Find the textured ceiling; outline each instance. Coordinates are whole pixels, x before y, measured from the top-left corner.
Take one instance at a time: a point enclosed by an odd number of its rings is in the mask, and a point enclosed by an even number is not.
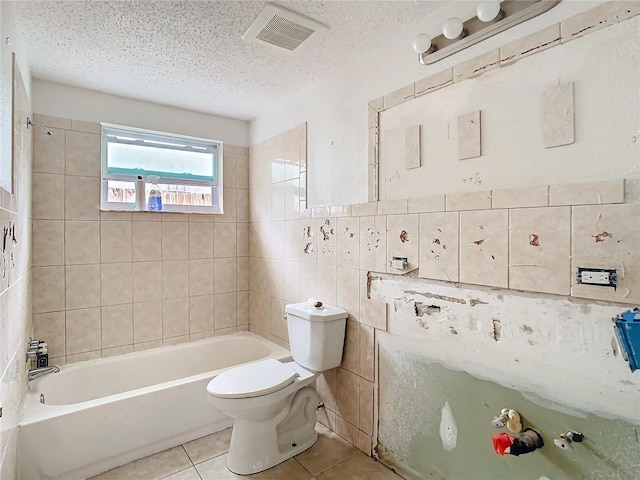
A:
[[[386,40],[401,35],[407,36],[409,49],[416,25],[445,2],[429,1],[281,1],[277,3],[328,25],[330,30],[312,49],[302,56],[292,56],[243,41],[241,36],[262,8],[264,1],[85,1],[17,1],[16,8],[33,77],[143,100],[247,120],[261,113],[273,102],[325,75],[330,75],[355,59],[384,45]]]

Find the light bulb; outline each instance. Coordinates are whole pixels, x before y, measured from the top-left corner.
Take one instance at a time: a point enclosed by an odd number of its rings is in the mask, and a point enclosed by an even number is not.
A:
[[[463,23],[460,19],[456,17],[452,17],[447,20],[444,24],[442,30],[443,34],[446,38],[451,40],[458,38],[462,34],[463,28]]]
[[[500,12],[500,1],[486,1],[479,4],[477,8],[477,18],[483,22],[490,22],[494,20],[498,16]]]
[[[413,40],[413,48],[417,54],[426,52],[430,49],[432,44],[431,39],[427,34],[422,33],[417,35]]]

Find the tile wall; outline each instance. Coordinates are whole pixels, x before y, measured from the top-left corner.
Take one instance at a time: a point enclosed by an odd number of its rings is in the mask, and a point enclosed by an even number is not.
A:
[[[43,123],[54,133],[49,137],[36,129],[33,144],[33,319],[35,336],[48,342],[51,361],[58,364],[108,356],[231,333],[248,328],[248,154],[247,148],[224,144],[224,215],[141,212],[101,212],[99,208],[100,188],[100,128],[98,124],[36,114],[36,121]]]
[[[640,204],[631,196],[625,201],[625,180],[575,185],[550,185],[504,190],[307,209],[305,197],[306,154],[304,150],[306,127],[301,126],[251,148],[250,159],[251,216],[250,221],[250,330],[288,347],[287,327],[283,314],[285,304],[315,298],[349,311],[343,365],[320,376],[317,387],[326,408],[320,415],[321,421],[364,452],[371,453],[374,411],[374,342],[377,331],[386,329],[388,303],[370,298],[369,285],[376,272],[404,274],[388,266],[393,256],[408,257],[409,272],[416,278],[492,286],[500,288],[606,300],[621,303],[634,303],[640,300],[640,283],[633,268],[640,260],[637,246],[640,242]],[[572,272],[579,266],[619,269],[618,288],[578,285]],[[630,181],[628,190],[632,191],[636,182]]]
[[[0,417],[0,478],[15,478],[18,422],[22,403],[27,387],[25,354],[27,341],[32,334],[31,309],[31,189],[32,131],[25,128],[26,116],[31,116],[29,98],[17,68],[14,90],[15,122],[13,126],[13,141],[14,187],[13,194],[0,188],[0,283],[0,406],[2,410]]]

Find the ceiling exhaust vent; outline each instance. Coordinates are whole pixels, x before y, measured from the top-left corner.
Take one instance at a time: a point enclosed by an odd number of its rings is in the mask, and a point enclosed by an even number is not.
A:
[[[258,16],[242,36],[245,41],[259,43],[290,54],[297,54],[306,49],[315,42],[328,30],[327,26],[312,19],[280,6],[272,3],[267,3]]]

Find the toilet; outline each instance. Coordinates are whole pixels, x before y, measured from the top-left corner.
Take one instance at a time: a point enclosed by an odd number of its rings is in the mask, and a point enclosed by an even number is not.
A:
[[[227,465],[231,472],[242,475],[254,474],[272,467],[298,454],[312,446],[318,440],[315,428],[319,397],[312,386],[321,372],[340,366],[343,350],[347,312],[341,309],[311,299],[307,302],[285,305],[285,316],[287,320],[292,360],[282,362],[275,359],[269,359],[240,366],[223,373],[211,380],[207,386],[209,402],[218,410],[234,419],[234,423]]]

